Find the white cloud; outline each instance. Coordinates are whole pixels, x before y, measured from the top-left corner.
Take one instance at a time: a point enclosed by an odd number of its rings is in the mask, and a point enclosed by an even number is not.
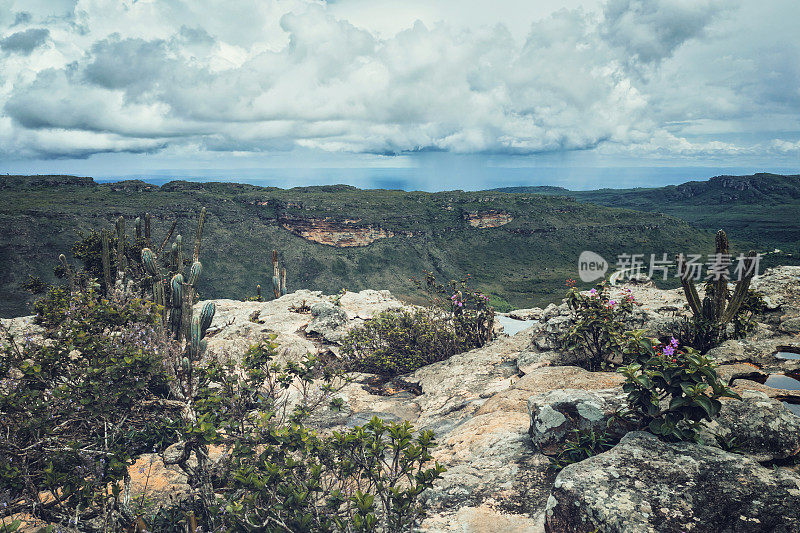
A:
[[[788,31],[779,38],[765,33],[757,44],[740,39],[743,26],[767,26],[774,17],[800,14],[797,4],[785,3],[782,10],[754,12],[746,0],[737,10],[721,0],[613,0],[566,11],[539,1],[524,9],[518,0],[502,0],[494,10],[484,2],[462,2],[460,11],[449,18],[443,7],[453,2],[394,4],[348,0],[327,3],[308,0],[274,0],[248,3],[211,0],[82,0],[53,4],[0,0],[0,43],[12,43],[0,51],[0,157],[80,157],[110,151],[207,151],[233,154],[284,151],[299,147],[336,152],[395,154],[442,150],[455,153],[526,154],[587,150],[641,157],[713,157],[792,152],[778,148],[782,132],[800,131],[796,110],[800,97],[800,40]],[[725,136],[757,125],[763,136],[748,145],[738,145]],[[770,131],[769,123],[781,125],[781,131]]]

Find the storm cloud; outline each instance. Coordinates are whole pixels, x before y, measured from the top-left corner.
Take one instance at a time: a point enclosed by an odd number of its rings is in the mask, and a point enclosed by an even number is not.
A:
[[[390,155],[436,151],[519,156],[585,150],[612,157],[675,158],[769,156],[792,158],[799,154],[800,41],[794,32],[769,32],[773,19],[796,20],[800,10],[794,2],[776,2],[768,10],[755,2],[710,0],[609,0],[561,10],[542,1],[528,14],[509,8],[508,17],[530,17],[525,32],[506,24],[478,24],[471,20],[423,18],[391,28],[386,22],[348,15],[348,0],[333,3],[299,0],[244,2],[158,0],[151,2],[92,1],[60,2],[34,9],[20,1],[0,0],[0,72],[0,156],[6,159],[84,157],[103,152],[242,153],[284,152],[299,148],[319,151]],[[488,9],[465,4],[464,10]]]
[[[36,48],[44,43],[49,35],[49,30],[41,28],[34,28],[14,33],[0,39],[0,50],[30,54]],[[19,23],[20,18],[14,21]],[[21,19],[24,21],[24,17]]]

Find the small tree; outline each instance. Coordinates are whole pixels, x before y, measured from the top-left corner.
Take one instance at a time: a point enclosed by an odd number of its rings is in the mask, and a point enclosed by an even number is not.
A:
[[[157,350],[159,315],[150,303],[139,300],[120,301],[103,299],[91,288],[70,292],[65,318],[44,342],[14,338],[6,331],[7,343],[3,346],[0,361],[0,499],[3,503],[0,515],[7,516],[22,512],[46,522],[67,525],[86,531],[112,531],[132,522],[133,514],[122,496],[122,484],[130,482],[127,467],[140,454],[157,449],[178,419],[160,413],[158,401],[166,391],[166,379]]]

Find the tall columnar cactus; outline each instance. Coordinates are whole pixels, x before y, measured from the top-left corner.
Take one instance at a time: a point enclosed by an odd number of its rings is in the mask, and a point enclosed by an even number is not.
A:
[[[200,315],[200,322],[203,332],[205,332],[211,324],[214,316],[216,308],[213,302],[210,301],[205,303],[201,310]]]
[[[286,294],[287,294],[286,283],[286,269],[280,267],[277,250],[273,250],[272,255],[273,273],[272,277],[273,293],[276,299]]]
[[[145,246],[149,248],[151,245],[151,217],[150,213],[146,213],[144,221],[144,232]]]
[[[677,259],[679,277],[690,308],[695,317],[719,324],[721,326],[726,324],[735,317],[747,295],[750,283],[755,273],[754,263],[757,253],[751,250],[745,260],[741,279],[736,282],[732,297],[728,289],[729,278],[725,273],[731,263],[727,236],[723,230],[719,230],[716,235],[715,265],[719,268],[720,275],[713,279],[709,279],[706,285],[706,295],[701,301],[688,267],[681,255]]]
[[[170,287],[171,290],[170,297],[171,308],[170,313],[170,324],[173,335],[177,340],[181,341],[182,331],[182,327],[184,295],[184,282],[182,274],[178,273],[171,278]]]
[[[175,255],[174,263],[177,273],[183,273],[184,263],[183,250],[182,235],[178,234],[173,245],[173,251]]]
[[[215,313],[215,306],[213,302],[207,302],[203,307],[199,315],[193,317],[190,332],[190,341],[192,356],[194,360],[198,359],[204,354],[206,347],[206,342],[204,339],[206,332],[212,321]]]
[[[110,238],[107,231],[103,229],[102,234],[101,255],[103,270],[104,281],[106,293],[108,295],[110,294],[113,288],[113,283],[111,274],[110,257]]]
[[[161,276],[160,271],[159,265],[157,263],[157,259],[155,255],[150,248],[142,248],[141,257],[142,263],[148,275],[159,278]]]
[[[142,222],[140,217],[137,217],[134,222],[136,239],[137,243],[141,242],[142,238],[143,238],[142,231]]]
[[[200,261],[195,261],[192,265],[190,269],[188,281],[189,285],[195,288],[198,280],[202,272],[202,265]]]
[[[126,266],[125,249],[126,242],[125,219],[121,215],[116,221],[117,247],[117,277],[124,276],[127,265]]]
[[[201,210],[198,221],[194,251],[193,256],[193,262],[196,263],[199,261],[199,256],[203,230],[205,221],[206,213],[206,209],[204,206]]]

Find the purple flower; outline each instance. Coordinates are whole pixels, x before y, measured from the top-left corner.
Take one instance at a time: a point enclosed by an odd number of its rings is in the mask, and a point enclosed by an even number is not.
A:
[[[598,292],[594,288],[590,290],[590,294],[594,296]]]
[[[677,339],[674,337],[672,337],[670,341],[670,345],[673,347],[677,347],[679,343]]]
[[[674,347],[671,345],[667,346],[663,349],[663,354],[666,356],[672,356],[674,353]]]
[[[612,307],[616,304],[615,300],[610,300],[609,302],[609,306],[613,306]]]

